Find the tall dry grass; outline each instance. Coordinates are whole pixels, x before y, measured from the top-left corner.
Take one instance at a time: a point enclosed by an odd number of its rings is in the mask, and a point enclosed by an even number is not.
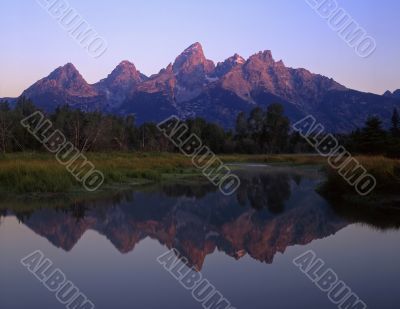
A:
[[[376,187],[372,193],[372,195],[383,194],[400,194],[400,160],[391,159],[381,156],[357,156],[356,158],[367,171],[376,178],[377,183]],[[328,193],[356,194],[355,189],[346,182],[337,170],[327,167],[327,180],[321,190]]]
[[[59,164],[53,156],[49,154],[27,153],[23,154],[11,154],[0,156],[0,190],[19,193],[36,192],[66,192],[74,188],[79,188],[80,184],[66,169],[63,165]],[[174,173],[182,173],[186,172],[192,168],[190,160],[183,156],[172,154],[139,154],[117,153],[106,153],[104,154],[87,154],[88,158],[95,166],[99,170],[105,175],[105,184],[120,184],[133,182],[136,179],[144,179],[154,181],[160,180],[163,174]]]

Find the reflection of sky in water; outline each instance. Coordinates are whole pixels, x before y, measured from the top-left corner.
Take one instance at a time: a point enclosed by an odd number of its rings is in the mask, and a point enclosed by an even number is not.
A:
[[[133,193],[132,197],[115,203],[114,207],[100,206],[88,209],[80,221],[69,212],[39,211],[23,219],[22,224],[12,215],[2,219],[0,226],[0,308],[61,308],[53,296],[27,271],[18,263],[20,259],[35,250],[40,249],[100,308],[201,308],[190,296],[155,260],[169,246],[178,247],[191,261],[202,265],[202,273],[238,308],[336,308],[292,263],[291,259],[311,248],[372,308],[393,308],[400,300],[397,283],[400,273],[398,262],[400,257],[399,232],[391,230],[384,232],[359,224],[351,224],[337,216],[314,190],[319,178],[315,172],[304,170],[299,174],[278,169],[269,176],[260,177],[256,172],[243,175],[249,184],[241,194],[241,200],[236,197],[225,197],[208,187],[187,189],[183,186],[165,186]],[[284,203],[283,209],[269,208]],[[251,208],[252,201],[260,209]],[[265,197],[274,193],[278,198]],[[243,252],[248,253],[240,258]]]

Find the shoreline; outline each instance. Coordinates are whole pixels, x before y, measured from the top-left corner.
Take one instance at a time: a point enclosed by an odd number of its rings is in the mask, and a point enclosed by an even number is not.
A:
[[[190,184],[208,183],[199,170],[193,166],[191,160],[183,155],[175,153],[130,153],[119,152],[115,153],[87,153],[88,157],[105,176],[105,183],[95,192],[87,192],[50,153],[17,153],[0,155],[0,210],[6,208],[4,204],[21,203],[28,201],[40,201],[47,199],[54,201],[65,199],[71,199],[77,202],[112,195],[122,191],[130,191],[135,188],[164,182]],[[323,169],[327,179],[316,189],[320,195],[332,203],[349,202],[375,208],[400,208],[400,198],[396,191],[400,186],[400,161],[381,157],[358,157],[377,177],[379,185],[376,191],[369,196],[361,198],[339,175],[327,167],[325,158],[312,154],[254,155],[231,154],[217,156],[234,171],[244,169],[248,166],[252,168],[274,166],[291,167],[312,166]]]
[[[194,166],[190,159],[180,154],[172,153],[86,153],[88,159],[105,175],[105,181],[100,190],[109,185],[137,185],[142,183],[156,182],[166,179],[188,177],[201,175],[201,171]],[[52,154],[42,153],[14,153],[0,156],[0,192],[11,192],[16,194],[37,193],[65,193],[79,189],[81,184],[70,175],[66,168],[57,162]],[[238,155],[218,155],[223,163],[236,165],[245,163],[252,164],[316,165],[321,164],[323,159],[312,155]],[[233,169],[238,167],[233,165]]]

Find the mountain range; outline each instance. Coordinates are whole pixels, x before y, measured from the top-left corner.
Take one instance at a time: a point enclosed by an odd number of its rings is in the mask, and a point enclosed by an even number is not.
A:
[[[286,113],[293,122],[310,113],[331,132],[347,132],[362,126],[368,117],[374,115],[379,116],[388,127],[394,107],[400,108],[400,90],[379,95],[352,90],[327,77],[314,73],[302,68],[296,69],[285,66],[282,60],[275,61],[270,51],[259,52],[246,59],[237,54],[217,64],[206,58],[200,43],[195,43],[189,47],[170,64],[158,73],[148,77],[138,71],[134,64],[128,61],[123,61],[104,79],[94,84],[88,84],[73,64],[69,63],[56,69],[48,76],[40,80],[24,91],[21,96],[32,99],[37,106],[46,111],[52,111],[58,106],[67,104],[73,107],[88,111],[98,110],[121,115],[135,114],[138,124],[148,121],[158,122],[173,114],[177,115],[184,119],[199,116],[228,128],[234,127],[235,119],[240,111],[248,112],[256,106],[264,108],[273,103],[283,104]]]

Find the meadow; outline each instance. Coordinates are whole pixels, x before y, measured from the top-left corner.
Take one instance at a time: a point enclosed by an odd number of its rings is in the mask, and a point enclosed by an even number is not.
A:
[[[113,185],[137,185],[150,182],[155,182],[170,178],[190,177],[200,175],[200,171],[193,166],[190,159],[180,154],[172,153],[88,153],[87,157],[105,176],[104,186]],[[49,153],[17,153],[0,155],[0,190],[4,192],[25,193],[36,192],[49,193],[66,192],[79,189],[80,185],[64,166],[57,162],[54,156]],[[303,155],[222,155],[218,157],[225,163],[244,163],[248,162],[257,163],[296,164],[302,165],[307,164],[322,164],[324,159],[317,156]]]
[[[357,194],[353,187],[348,184],[340,175],[337,170],[336,170],[325,164],[324,171],[325,169],[327,179],[321,186],[318,191],[324,196],[333,201],[340,202],[346,202],[347,204],[381,206],[399,207],[400,203],[400,160],[387,158],[383,156],[357,156],[356,158],[359,162],[369,173],[375,177],[376,181],[376,187],[369,195],[362,197]]]
[[[193,181],[200,181],[201,171],[195,168],[189,158],[177,153],[142,153],[112,152],[110,153],[88,153],[86,157],[105,175],[105,182],[99,191],[103,192],[120,190],[135,186],[170,180]],[[0,191],[3,199],[7,196],[15,196],[65,194],[86,195],[88,194],[81,185],[53,155],[38,152],[30,153],[16,153],[0,155]],[[225,163],[258,163],[284,165],[315,165],[320,167],[326,172],[326,181],[320,186],[319,191],[322,195],[338,200],[343,199],[349,200],[358,198],[354,188],[343,179],[336,170],[329,167],[325,158],[315,155],[223,155],[217,156]],[[381,156],[358,156],[358,160],[377,180],[377,186],[367,199],[376,201],[398,195],[400,186],[400,160],[391,159]]]

